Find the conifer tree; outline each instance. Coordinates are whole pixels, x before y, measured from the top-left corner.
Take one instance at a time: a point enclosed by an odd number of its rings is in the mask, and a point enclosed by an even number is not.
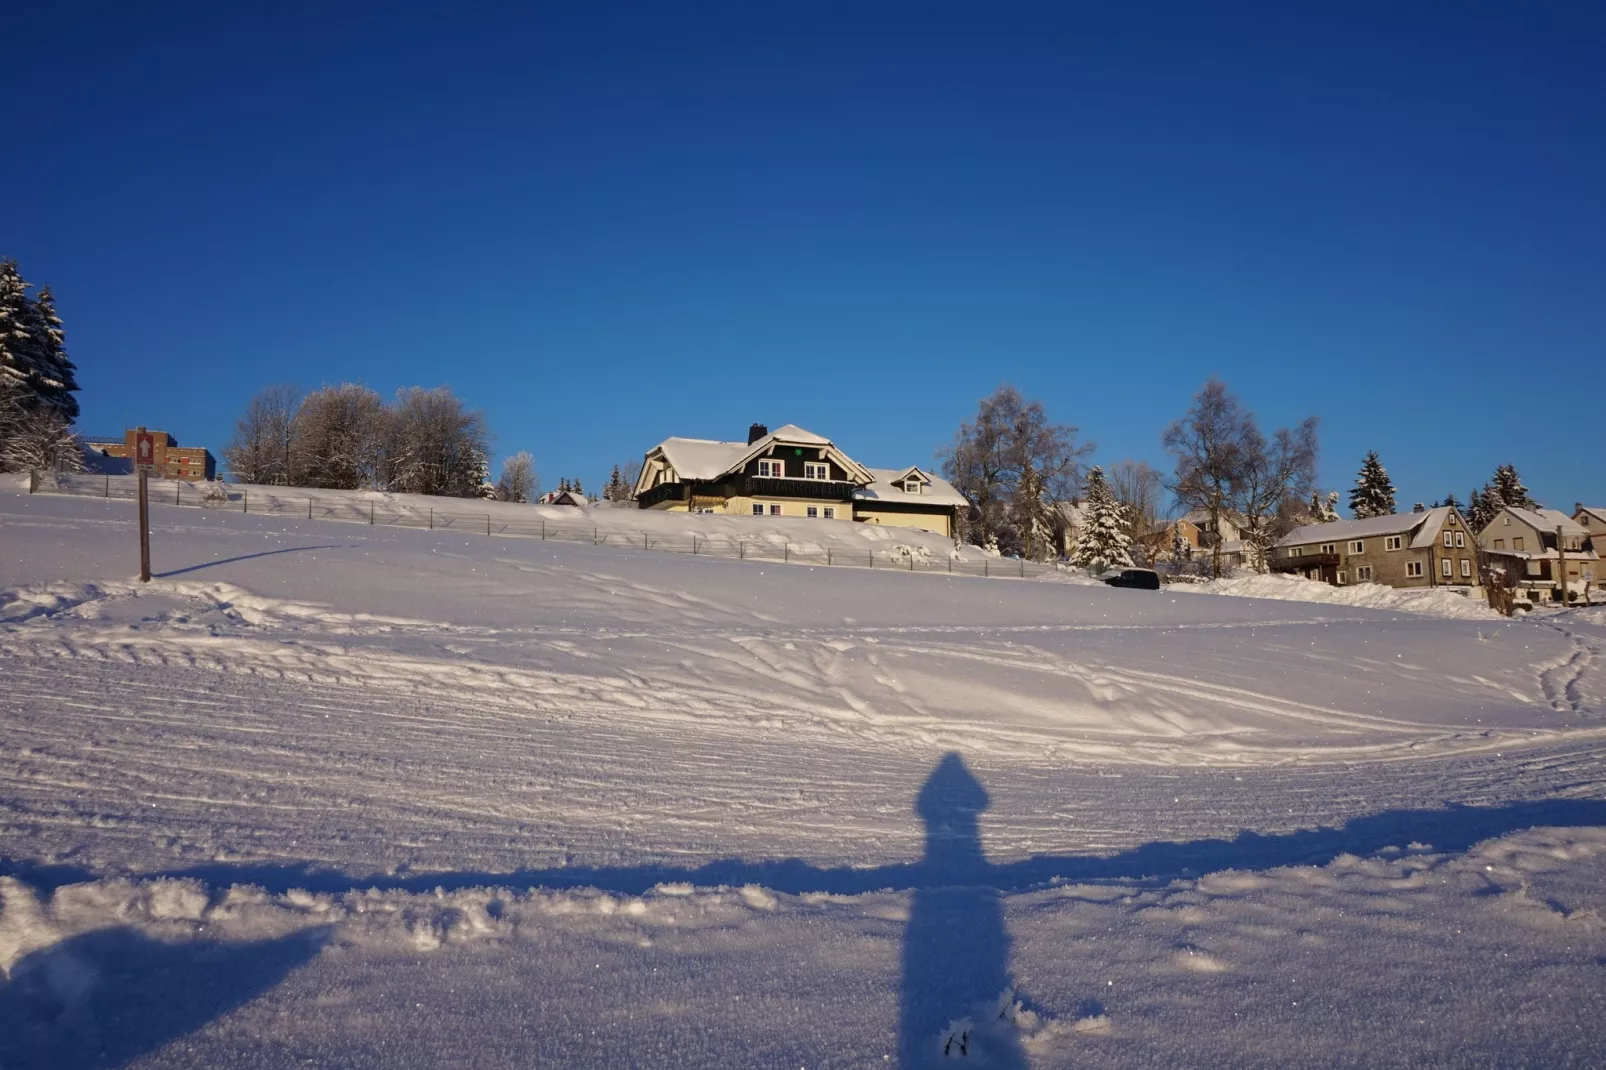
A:
[[[1442,502],[1436,504],[1444,507],[1448,507],[1454,510],[1465,518],[1467,514],[1466,507],[1451,493],[1444,498]]]
[[[1348,501],[1355,520],[1394,514],[1396,510],[1395,488],[1390,481],[1376,451],[1370,451],[1364,461]]]
[[[1468,512],[1467,519],[1475,531],[1482,531],[1493,519],[1500,505],[1492,503],[1486,489],[1474,488],[1469,497]]]
[[[27,389],[33,377],[33,353],[27,326],[32,314],[26,295],[26,285],[21,276],[15,259],[0,260],[0,375]]]
[[[77,420],[79,405],[73,394],[79,389],[75,376],[76,369],[66,353],[64,342],[65,334],[63,325],[56,310],[54,296],[47,284],[41,287],[38,293],[27,306],[26,328],[29,335],[28,346],[31,356],[30,386],[41,404],[51,407],[67,421]]]
[[[1510,464],[1501,464],[1496,470],[1488,489],[1493,498],[1500,505],[1525,509],[1534,509],[1540,506],[1531,498],[1515,467]]]
[[[1130,542],[1124,509],[1114,496],[1101,467],[1095,466],[1088,474],[1082,524],[1077,532],[1070,555],[1073,563],[1093,571],[1101,571],[1107,568],[1131,566]]]

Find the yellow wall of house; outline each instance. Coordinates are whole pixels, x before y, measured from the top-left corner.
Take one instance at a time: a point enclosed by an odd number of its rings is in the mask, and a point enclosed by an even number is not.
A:
[[[948,537],[952,537],[950,513],[944,512],[922,513],[900,512],[872,512],[860,507],[855,517],[859,521],[884,526],[915,529],[933,532]]]
[[[841,521],[853,520],[853,510],[850,502],[824,502],[819,500],[737,496],[726,500],[724,510],[729,515],[753,516],[752,508],[755,503],[764,505],[765,515],[770,515],[770,506],[778,503],[781,507],[781,516],[795,518],[808,518],[807,509],[812,506],[820,510],[817,519],[827,519],[824,512],[825,508],[833,508],[834,514],[830,519]]]

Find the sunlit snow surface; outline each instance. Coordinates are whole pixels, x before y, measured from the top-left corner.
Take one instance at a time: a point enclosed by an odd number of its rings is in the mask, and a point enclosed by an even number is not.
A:
[[[137,585],[130,504],[0,493],[0,1066],[1182,1066],[1599,1065],[1606,1061],[1606,608],[1525,620],[1447,619],[1339,605],[751,562],[155,507],[155,582]]]

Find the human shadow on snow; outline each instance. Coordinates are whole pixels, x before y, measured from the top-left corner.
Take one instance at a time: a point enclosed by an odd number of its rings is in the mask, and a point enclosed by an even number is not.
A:
[[[110,1070],[145,1056],[211,1022],[279,984],[285,976],[317,953],[327,929],[318,928],[260,942],[224,943],[204,939],[156,940],[129,928],[107,928],[86,933],[22,956],[0,979],[0,1066],[12,1070]]]
[[[1168,882],[1225,870],[1256,871],[1294,865],[1324,865],[1342,854],[1371,855],[1387,848],[1422,843],[1441,853],[1458,853],[1481,841],[1529,828],[1606,826],[1606,800],[1551,799],[1484,807],[1453,804],[1443,809],[1386,811],[1345,821],[1344,825],[1265,835],[1245,829],[1231,839],[1213,838],[1182,842],[1156,841],[1110,855],[1043,855],[1004,864],[977,858],[958,870],[943,858],[865,868],[817,866],[797,858],[769,860],[721,859],[690,868],[656,864],[610,867],[573,866],[507,871],[440,871],[352,875],[315,863],[207,863],[140,874],[102,873],[69,864],[42,865],[0,857],[0,876],[14,876],[46,892],[64,884],[106,877],[196,879],[212,885],[252,884],[278,894],[294,889],[335,894],[367,889],[427,892],[478,887],[504,887],[518,890],[586,888],[639,896],[664,883],[687,883],[702,887],[756,885],[788,894],[823,893],[848,895],[952,886],[956,872],[963,872],[965,883],[1004,892],[1019,892],[1061,883],[1112,881]]]

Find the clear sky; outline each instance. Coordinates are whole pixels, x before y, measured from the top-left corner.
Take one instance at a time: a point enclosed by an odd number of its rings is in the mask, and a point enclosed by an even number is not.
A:
[[[58,291],[89,433],[143,423],[220,451],[249,395],[268,383],[450,386],[491,419],[499,455],[529,448],[548,487],[562,474],[592,482],[669,435],[740,439],[751,421],[803,424],[872,466],[927,462],[984,395],[1006,379],[1097,443],[1096,460],[1143,457],[1168,468],[1158,438],[1209,374],[1220,375],[1270,427],[1321,416],[1324,483],[1348,490],[1366,449],[1377,448],[1408,505],[1467,490],[1510,460],[1546,505],[1606,499],[1606,3],[1080,3],[817,2],[157,4],[23,4],[5,16],[7,100],[0,251]]]

